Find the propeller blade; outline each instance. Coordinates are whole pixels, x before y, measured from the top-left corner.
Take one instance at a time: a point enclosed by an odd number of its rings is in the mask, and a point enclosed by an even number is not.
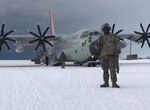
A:
[[[113,24],[112,29],[112,34],[114,34],[115,25],[116,24]],[[116,32],[115,33],[116,35],[123,31],[124,30],[120,30]]]
[[[55,37],[54,35],[52,35],[44,37],[44,39],[52,38],[56,38]]]
[[[43,38],[45,39],[44,40],[51,38],[51,36],[47,36]]]
[[[37,25],[38,31],[41,38],[42,35],[41,30],[39,25]]]
[[[142,43],[141,48],[144,46],[145,40],[143,40]]]
[[[0,44],[3,44],[5,40],[4,39],[0,39]]]
[[[3,35],[3,37],[5,37],[15,31],[13,30],[12,30],[8,32]]]
[[[1,32],[0,35],[1,33],[0,43],[0,47],[1,49],[4,43],[9,50],[10,52],[11,50],[7,42],[6,41],[6,40],[14,42],[17,42],[15,40],[7,37],[8,35],[15,31],[16,30],[11,30],[5,33],[4,34],[5,23],[3,23],[1,28]]]
[[[136,41],[135,39],[136,42],[144,38],[142,37],[138,38]]]
[[[140,23],[141,28],[143,32],[144,34],[145,32],[145,31],[143,27],[142,23]]]
[[[29,32],[30,34],[38,38],[40,38],[40,36],[30,31]]]
[[[124,41],[125,40],[119,37],[120,40]]]
[[[112,33],[114,33],[115,24],[113,24],[112,29]]]
[[[46,43],[51,46],[53,47],[53,45],[45,39],[51,38],[56,36],[51,35],[53,36],[45,36],[49,29],[49,28],[48,26],[42,34],[41,30],[40,25],[37,25],[38,33],[39,34],[32,33],[34,32],[29,31],[29,33],[38,38],[29,42],[30,43],[37,42],[38,40],[38,43],[35,49],[35,52],[39,47],[41,44],[45,53],[46,49],[45,43]]]
[[[45,53],[46,48],[45,50],[45,45],[43,41],[42,46]]]
[[[44,42],[48,44],[52,47],[54,46],[49,42],[47,40],[43,40]]]
[[[0,53],[2,49],[2,45],[0,45]]]
[[[148,24],[146,31],[144,29],[142,23],[140,23],[140,26],[143,32],[143,33],[135,31],[133,31],[137,34],[141,35],[141,37],[134,41],[136,41],[136,42],[140,40],[142,40],[142,42],[141,49],[144,45],[146,40],[147,42],[149,47],[150,47],[150,43],[149,40],[150,36],[149,35],[150,33],[148,32],[150,27],[150,24]]]
[[[146,39],[149,47],[150,47],[150,44],[149,39]]]
[[[31,43],[39,41],[39,39],[35,39],[35,40],[30,41],[27,43]]]
[[[150,24],[148,24],[146,32],[148,35],[148,31],[150,27]]]
[[[10,40],[8,41],[16,42],[16,40],[9,38],[5,38],[5,40]]]
[[[39,46],[40,46],[41,42],[39,41],[35,49],[36,52]]]
[[[4,42],[4,43],[10,52],[10,48],[7,42]]]
[[[43,34],[44,37],[49,29],[49,27],[47,27]]]
[[[2,24],[1,32],[1,36],[5,35],[4,34],[4,29],[5,23]]]
[[[116,34],[118,34],[124,30],[120,30],[115,33]]]
[[[144,34],[136,31],[133,32],[140,35],[142,35]]]

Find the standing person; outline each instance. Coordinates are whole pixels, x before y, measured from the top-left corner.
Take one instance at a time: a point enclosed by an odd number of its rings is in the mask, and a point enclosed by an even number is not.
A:
[[[62,69],[65,68],[65,64],[66,56],[63,51],[60,56],[61,64],[62,64],[61,67]]]
[[[121,53],[120,45],[120,41],[118,37],[114,34],[110,33],[110,29],[111,29],[110,25],[107,23],[105,23],[102,27],[103,35],[100,36],[98,42],[99,47],[100,45],[101,51],[101,55],[100,53],[101,59],[101,66],[103,70],[103,76],[104,84],[100,85],[100,87],[109,87],[109,72],[110,70],[110,74],[112,83],[112,87],[115,88],[120,88],[118,84],[115,82],[117,82],[116,67],[116,55],[119,55],[120,51]]]
[[[46,54],[45,57],[45,62],[46,66],[48,66],[49,60],[48,56]]]

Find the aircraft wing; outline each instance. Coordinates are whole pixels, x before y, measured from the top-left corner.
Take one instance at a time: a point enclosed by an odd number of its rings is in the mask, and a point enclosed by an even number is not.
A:
[[[130,39],[128,40],[134,41],[138,43],[141,43],[142,41],[142,39],[138,41],[135,41],[141,37],[142,36],[135,34],[121,34],[117,36],[120,36],[118,37],[125,39],[123,38],[128,39]]]
[[[17,44],[27,46],[36,45],[36,43],[28,43],[28,42],[36,39],[36,37],[31,35],[8,35],[8,37],[13,39],[16,40],[16,43],[13,43],[13,45],[19,45]],[[57,41],[61,39],[61,37],[59,36],[56,37],[50,38],[49,37],[48,41]]]
[[[26,46],[30,45],[31,47],[31,44],[27,43],[30,41],[35,39],[35,37],[31,35],[8,35],[8,37],[13,39],[16,40],[16,44],[14,41],[13,45],[19,45],[17,44]],[[33,45],[33,44],[32,43],[32,45]]]

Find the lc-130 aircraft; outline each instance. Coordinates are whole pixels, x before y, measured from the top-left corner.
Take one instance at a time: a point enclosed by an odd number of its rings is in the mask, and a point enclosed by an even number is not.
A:
[[[70,62],[74,62],[81,65],[84,64],[88,66],[96,66],[97,62],[95,60],[99,59],[99,49],[96,43],[97,39],[99,38],[102,33],[98,30],[94,29],[84,29],[70,35],[62,35],[64,36],[59,35],[55,35],[54,26],[52,15],[52,13],[50,13],[50,26],[49,28],[48,26],[42,34],[41,30],[40,25],[37,25],[38,34],[35,33],[31,31],[28,32],[32,35],[9,35],[15,31],[11,30],[5,33],[4,31],[5,23],[2,24],[0,39],[0,51],[2,50],[2,46],[5,44],[9,51],[11,50],[9,46],[7,41],[11,41],[15,43],[13,44],[16,48],[16,52],[18,53],[23,52],[24,45],[25,46],[35,46],[35,51],[39,52],[40,51],[44,52],[46,56],[46,60],[47,64],[45,65],[60,65],[60,56],[62,52],[64,52],[66,56],[66,61]],[[148,30],[149,32],[150,23],[145,31],[142,24],[140,24],[141,28],[143,32],[139,32],[135,31],[136,34],[122,34],[118,35],[121,43],[121,48],[122,48],[126,47],[126,43],[123,38],[127,38],[133,41],[140,42],[142,42],[141,48],[144,44],[146,40],[150,48],[149,37],[150,39]],[[36,62],[34,63],[41,63],[40,57],[38,58],[37,58],[31,60]],[[114,33],[115,25],[116,24],[113,24],[111,32]],[[119,34],[122,30],[118,30],[115,34]],[[50,35],[46,35],[49,29],[50,28]]]

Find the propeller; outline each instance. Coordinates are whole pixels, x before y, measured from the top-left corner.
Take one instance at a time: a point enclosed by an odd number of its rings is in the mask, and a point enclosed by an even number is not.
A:
[[[112,27],[112,32],[110,33],[118,35],[119,33],[123,31],[124,30],[120,30],[114,33],[115,25],[114,23]],[[125,41],[123,39],[119,37],[119,39]]]
[[[44,47],[43,48],[44,53],[46,51],[45,46],[45,44],[47,44],[51,46],[52,48],[53,46],[54,45],[50,43],[47,39],[55,37],[54,35],[48,36],[46,36],[47,31],[48,33],[49,28],[48,26],[42,34],[41,30],[40,25],[37,25],[38,33],[39,34],[32,33],[34,32],[29,31],[30,34],[36,37],[37,38],[31,41],[28,42],[30,43],[37,42],[37,47],[36,45],[35,50],[36,52],[39,47],[40,46]]]
[[[143,32],[139,32],[135,31],[133,32],[139,35],[141,35],[141,37],[136,40],[136,42],[142,40],[142,42],[141,49],[144,45],[145,41],[147,41],[149,47],[150,47],[150,43],[149,40],[150,36],[149,35],[150,33],[148,33],[150,26],[150,25],[149,23],[145,32],[145,28],[144,30],[142,23],[140,23],[140,26]]]
[[[8,37],[6,37],[15,31],[16,30],[11,30],[5,33],[4,31],[5,25],[5,23],[3,23],[1,28],[0,39],[0,52],[2,49],[2,47],[4,43],[10,52],[11,50],[7,42],[8,41],[17,42],[15,40]]]

